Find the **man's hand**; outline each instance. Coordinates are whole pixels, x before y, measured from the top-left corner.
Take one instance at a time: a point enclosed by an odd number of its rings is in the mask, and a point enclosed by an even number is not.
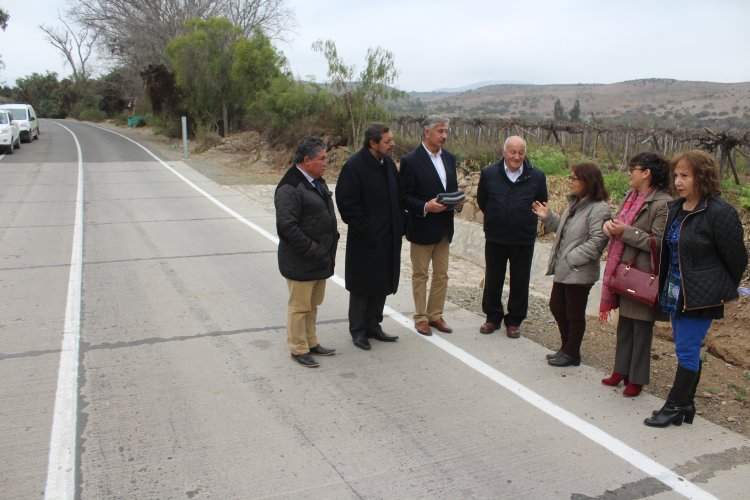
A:
[[[430,200],[425,204],[425,212],[433,213],[437,213],[445,211],[448,208],[437,201],[437,198],[434,198]]]

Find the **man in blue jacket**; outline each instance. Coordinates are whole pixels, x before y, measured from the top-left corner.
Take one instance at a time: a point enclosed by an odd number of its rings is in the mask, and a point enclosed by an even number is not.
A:
[[[482,169],[477,192],[477,204],[484,214],[485,250],[486,271],[482,306],[487,320],[480,328],[480,333],[489,334],[500,328],[501,323],[505,323],[507,337],[514,338],[520,337],[520,325],[527,315],[531,267],[537,228],[537,218],[532,211],[532,203],[536,201],[545,203],[549,200],[545,175],[526,158],[526,141],[518,136],[510,136],[505,141],[501,160]],[[508,264],[510,265],[510,288],[506,312],[502,305],[502,292]]]
[[[311,355],[333,355],[335,350],[321,346],[316,335],[317,308],[323,302],[326,281],[333,273],[339,236],[332,197],[322,176],[327,166],[325,142],[318,137],[304,137],[298,144],[294,154],[294,163],[283,176],[275,191],[276,225],[279,238],[278,263],[281,274],[287,279],[289,293],[287,327],[287,338],[293,360],[306,367],[317,367],[318,363]]]

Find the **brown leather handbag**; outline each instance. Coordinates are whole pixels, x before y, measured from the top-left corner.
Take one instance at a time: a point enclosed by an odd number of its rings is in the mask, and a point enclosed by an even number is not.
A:
[[[609,282],[609,288],[615,293],[621,296],[625,296],[649,306],[654,307],[658,302],[658,289],[659,287],[658,264],[655,238],[652,235],[649,239],[651,254],[651,273],[642,271],[634,267],[634,263],[638,254],[628,263],[620,263],[616,268]]]

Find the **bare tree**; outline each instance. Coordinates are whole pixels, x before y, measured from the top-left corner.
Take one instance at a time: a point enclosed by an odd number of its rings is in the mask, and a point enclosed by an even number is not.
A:
[[[225,17],[241,28],[246,36],[251,37],[253,29],[259,28],[271,38],[280,38],[292,28],[294,21],[293,14],[285,6],[285,0],[79,0],[70,12],[78,22],[100,33],[100,39],[109,58],[118,65],[140,69],[152,64],[169,64],[164,51],[169,40],[178,35],[185,33],[184,21],[193,18]]]
[[[63,24],[64,28],[41,25],[38,27],[45,33],[48,40],[52,45],[63,53],[68,63],[71,67],[74,81],[79,82],[86,82],[92,74],[92,69],[89,63],[90,59],[93,54],[95,45],[98,37],[98,33],[90,27],[84,26],[76,31],[58,13],[58,20]]]

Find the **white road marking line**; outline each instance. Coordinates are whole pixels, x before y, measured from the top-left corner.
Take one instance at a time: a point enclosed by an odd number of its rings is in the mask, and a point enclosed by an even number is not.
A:
[[[79,141],[71,130],[58,122],[52,122],[68,131],[72,135],[76,145],[78,157],[78,175],[74,227],[65,319],[51,434],[45,490],[45,499],[75,499],[77,423],[79,356],[83,248],[83,170],[82,153]]]
[[[690,499],[716,499],[713,495],[621,441],[552,402],[446,340],[436,335],[427,337],[414,333],[424,340],[429,342],[498,384],[525,401],[591,440],[650,476],[662,482],[676,492]],[[115,131],[92,125],[121,137],[137,145],[194,189],[206,197],[216,205],[268,239],[278,245],[279,239],[227,206],[199,187],[139,143]],[[384,313],[409,331],[413,330],[413,321],[386,305]],[[343,288],[345,284],[344,279],[335,274],[329,279]]]

